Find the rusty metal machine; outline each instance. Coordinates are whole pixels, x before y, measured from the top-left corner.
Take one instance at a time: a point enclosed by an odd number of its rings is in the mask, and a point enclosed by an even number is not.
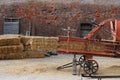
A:
[[[98,61],[93,60],[93,56],[97,56],[112,57],[116,57],[114,58],[120,57],[120,20],[116,19],[107,19],[109,20],[105,20],[99,24],[94,27],[88,34],[83,37],[85,38],[72,37],[71,38],[70,33],[72,30],[70,28],[66,29],[68,31],[68,35],[63,37],[59,37],[59,46],[57,50],[57,52],[61,53],[70,54],[74,54],[74,57],[72,62],[61,66],[56,69],[61,69],[71,67],[73,67],[73,74],[76,74],[76,66],[79,65],[83,68],[85,72],[89,74],[93,74],[97,72],[99,67],[98,63],[96,62]],[[79,60],[76,59],[76,55],[82,55],[79,59]]]

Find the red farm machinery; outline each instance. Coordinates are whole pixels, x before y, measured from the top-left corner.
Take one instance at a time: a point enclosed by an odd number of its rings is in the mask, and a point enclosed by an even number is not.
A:
[[[59,37],[59,45],[57,51],[57,52],[67,54],[74,54],[73,62],[60,66],[56,69],[59,69],[57,70],[66,68],[70,67],[73,67],[73,74],[76,74],[76,66],[79,65],[83,68],[84,72],[88,73],[89,74],[93,74],[97,72],[99,67],[98,63],[96,62],[98,61],[93,60],[93,56],[100,56],[109,57],[113,57],[117,58],[120,57],[120,20],[118,19],[109,19],[105,20],[99,24],[94,27],[89,33],[82,38],[75,37],[71,37],[70,34],[72,30],[73,29],[67,28],[69,29],[65,29],[68,33],[68,35],[67,36]],[[76,55],[82,55],[79,59],[79,60],[76,59]]]

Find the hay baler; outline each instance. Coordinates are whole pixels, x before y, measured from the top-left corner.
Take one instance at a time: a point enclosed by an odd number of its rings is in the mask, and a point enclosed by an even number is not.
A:
[[[73,74],[76,74],[76,66],[79,65],[83,68],[85,72],[89,74],[93,74],[97,72],[99,67],[97,61],[93,60],[93,56],[97,56],[112,57],[116,57],[114,58],[120,57],[120,20],[116,19],[107,19],[109,20],[104,20],[104,21],[97,25],[86,35],[82,38],[75,37],[71,37],[70,34],[71,30],[69,29],[71,28],[67,29],[68,33],[68,35],[63,37],[59,37],[59,45],[57,51],[57,52],[67,54],[74,54],[73,62],[63,65],[58,67],[57,69],[62,69],[70,67],[73,67]],[[82,55],[79,59],[79,60],[76,59],[76,55]]]

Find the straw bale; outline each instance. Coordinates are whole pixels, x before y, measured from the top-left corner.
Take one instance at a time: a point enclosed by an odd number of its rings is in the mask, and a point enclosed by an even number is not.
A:
[[[23,59],[24,58],[24,54],[22,53],[10,53],[6,54],[7,55],[3,58],[6,59]]]
[[[25,49],[30,50],[40,50],[38,49],[43,50],[55,50],[57,48],[58,44],[58,37],[43,37],[39,36],[33,37],[34,36],[30,36],[28,37],[24,37],[23,36],[22,41],[25,47],[28,47]]]
[[[44,58],[45,57],[44,52],[34,51],[27,51],[24,53],[26,59],[27,58]]]
[[[0,54],[0,59],[8,60],[9,59],[18,59],[31,58],[44,58],[45,56],[43,52],[35,51],[26,51],[24,52],[11,53],[5,54]]]
[[[1,39],[4,38],[2,39],[9,38],[19,38],[24,37],[22,35],[12,34],[6,34],[4,35],[0,35],[0,39]]]
[[[6,35],[0,35],[0,46],[4,46],[15,45],[19,45],[21,43],[20,39],[21,41],[21,37],[19,36]]]
[[[22,44],[20,45],[7,46],[0,46],[0,53],[3,54],[13,53],[22,52],[23,50],[23,45]]]
[[[20,38],[7,38],[3,39],[0,39],[0,46],[6,46],[9,45],[7,46],[12,45],[19,45],[20,43]]]
[[[3,60],[4,59],[6,55],[4,54],[0,54],[0,60]]]
[[[64,48],[77,49],[85,49],[85,43],[83,42],[79,42],[71,41],[70,40],[69,45],[67,41],[60,41],[59,44],[58,48],[59,47]]]
[[[25,45],[27,45],[31,39],[30,37],[25,37],[25,36],[21,38],[21,42]]]
[[[106,50],[105,45],[104,45],[100,43],[94,42],[88,43],[90,42],[83,42],[71,41],[67,42],[69,41],[60,41],[58,47],[59,48],[66,48],[80,50],[88,50],[101,51],[105,51]],[[69,44],[68,45],[68,43],[69,43]]]
[[[99,51],[106,51],[105,45],[98,43],[93,43],[89,44],[88,42],[88,49],[86,50],[90,50]]]

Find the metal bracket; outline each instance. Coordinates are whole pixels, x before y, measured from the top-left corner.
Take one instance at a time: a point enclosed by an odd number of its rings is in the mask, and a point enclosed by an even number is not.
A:
[[[79,65],[79,63],[76,58],[76,54],[74,54],[74,56],[73,61],[64,65],[57,67],[57,71],[58,70],[66,68],[72,67],[72,74],[75,75],[77,74],[77,65]]]

